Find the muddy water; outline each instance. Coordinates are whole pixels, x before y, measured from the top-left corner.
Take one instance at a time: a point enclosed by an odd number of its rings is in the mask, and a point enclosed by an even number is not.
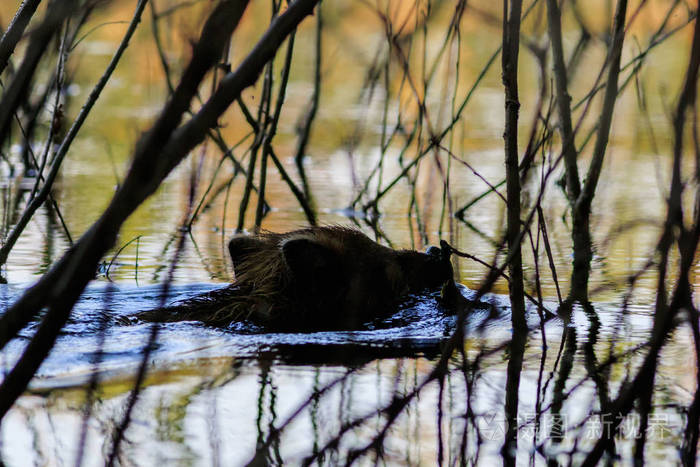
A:
[[[252,460],[259,446],[266,461],[294,465],[323,448],[357,418],[367,417],[324,453],[319,462],[330,466],[345,460],[350,450],[365,446],[380,432],[385,419],[374,414],[392,400],[421,388],[385,436],[383,461],[390,465],[452,463],[461,455],[486,466],[499,461],[505,426],[503,410],[508,353],[503,346],[512,336],[504,283],[497,283],[489,300],[494,311],[477,310],[466,320],[465,355],[480,362],[475,370],[463,373],[461,355],[452,355],[445,383],[420,386],[435,366],[456,322],[441,312],[433,296],[413,297],[384,325],[354,333],[270,334],[235,325],[228,329],[209,329],[195,323],[171,323],[160,328],[144,388],[122,447],[122,465],[240,465]],[[527,342],[520,389],[519,461],[543,462],[545,454],[566,461],[571,451],[586,451],[608,423],[596,416],[602,391],[612,398],[642,359],[652,323],[653,273],[642,277],[628,309],[621,309],[626,277],[646,261],[657,240],[670,159],[668,107],[678,87],[689,44],[686,29],[657,49],[637,84],[645,90],[647,116],[641,114],[638,93],[631,85],[618,100],[608,157],[594,205],[593,229],[596,245],[592,282],[595,316],[576,308],[569,326],[554,318],[542,324],[532,308],[528,318],[533,329]],[[100,387],[88,417],[84,464],[102,465],[113,431],[120,422],[151,328],[144,324],[125,326],[116,319],[157,305],[187,203],[190,174],[199,170],[198,199],[205,194],[209,180],[224,181],[232,169],[226,164],[216,173],[220,156],[211,144],[193,153],[121,230],[119,245],[106,256],[97,278],[84,294],[59,342],[30,387],[0,426],[0,456],[7,465],[72,465],[77,454],[89,381],[97,373]],[[347,207],[380,159],[384,102],[389,100],[388,125],[410,118],[411,110],[398,105],[399,73],[390,83],[393,94],[362,89],[363,75],[383,37],[381,26],[369,11],[348,6],[327,11],[322,100],[305,167],[321,222],[355,226],[397,248],[422,248],[441,239],[490,263],[504,226],[503,203],[493,194],[468,209],[465,223],[442,215],[443,183],[431,155],[420,163],[413,190],[404,179],[380,202],[379,236],[362,214]],[[125,173],[133,144],[158,111],[166,94],[147,23],[138,47],[132,47],[66,161],[54,194],[71,235],[77,237],[96,219]],[[244,180],[239,177],[200,217],[187,236],[168,301],[185,298],[220,286],[232,277],[224,243],[234,232]],[[648,432],[647,459],[676,459],[684,422],[682,410],[693,398],[697,367],[688,330],[680,327],[665,346],[655,384],[654,412]],[[498,60],[476,90],[451,144],[454,152],[494,186],[502,180],[503,95]],[[56,260],[69,244],[54,213],[42,209],[18,242],[3,273],[10,284],[0,287],[0,302],[4,308]],[[312,88],[313,23],[301,28],[276,150],[294,178],[295,124],[305,111]],[[456,96],[464,96],[500,42],[500,31],[475,13],[465,23]],[[124,29],[104,26],[77,49],[82,55],[71,92],[71,109],[78,110]],[[562,194],[555,183],[558,174],[549,181],[544,207],[560,289],[566,293],[570,260],[569,220]],[[271,167],[266,196],[272,210],[263,221],[263,228],[284,232],[307,224],[287,186]],[[455,210],[485,191],[486,183],[454,159],[450,166],[450,192]],[[523,52],[521,79],[521,134],[527,135],[538,86],[538,71],[531,56]],[[587,51],[573,83],[580,98],[594,81],[604,53],[599,43]],[[32,180],[2,176],[3,220],[11,216],[16,196],[25,196]],[[487,272],[481,264],[462,259],[457,268],[464,295],[471,296]],[[267,12],[258,6],[241,25],[240,46],[231,53],[234,64],[258,32],[255,23],[265,21]],[[616,446],[624,464],[630,459],[640,420],[630,415]],[[545,304],[556,311],[557,290],[541,247],[538,258]],[[649,10],[634,23],[641,45],[661,19],[662,8],[654,3]],[[1,353],[3,369],[10,369],[34,329],[35,323]],[[247,126],[234,109],[221,130],[231,144],[247,134]],[[386,151],[381,188],[400,172],[400,144]],[[179,34],[189,23],[178,16],[166,41],[176,58],[187,49]],[[592,364],[606,361],[611,351],[622,357],[610,367],[606,388],[588,372]],[[452,112],[438,86],[427,94],[435,114]],[[128,18],[132,6],[122,2],[93,21]],[[552,442],[551,428],[558,419],[568,429],[561,442]],[[548,408],[561,391],[568,396],[557,419]],[[534,294],[534,256],[526,252],[526,271]],[[243,95],[250,108],[256,108],[259,86]],[[524,24],[534,38],[543,31],[534,18]],[[531,200],[539,187],[535,176],[526,186]],[[595,14],[584,12],[594,29],[603,30]],[[431,51],[439,47],[440,34],[429,37]],[[408,215],[413,193],[420,207]],[[414,158],[418,149],[410,147],[403,163]],[[573,44],[577,35],[572,28],[566,39]],[[246,227],[252,226],[252,208],[248,209]],[[637,50],[631,47],[624,54],[628,61]],[[371,194],[379,190],[376,179],[370,185]],[[446,8],[438,21],[449,20]]]

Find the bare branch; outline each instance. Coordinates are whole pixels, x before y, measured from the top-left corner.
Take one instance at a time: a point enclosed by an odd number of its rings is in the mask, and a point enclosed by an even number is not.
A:
[[[17,11],[12,21],[0,40],[0,74],[4,71],[15,48],[41,1],[42,0],[24,0]]]

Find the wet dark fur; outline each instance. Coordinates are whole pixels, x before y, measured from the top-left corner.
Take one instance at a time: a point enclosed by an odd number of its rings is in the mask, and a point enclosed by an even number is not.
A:
[[[142,313],[137,317],[151,321],[170,321],[197,320],[213,326],[226,326],[235,321],[247,320],[271,329],[285,331],[359,329],[363,323],[392,314],[401,298],[408,294],[438,288],[452,279],[452,269],[448,258],[435,247],[430,254],[407,250],[395,250],[378,244],[359,231],[349,228],[333,226],[329,227],[315,227],[281,234],[265,233],[254,236],[238,235],[229,242],[229,250],[234,266],[235,280],[232,285],[194,298],[167,308]]]

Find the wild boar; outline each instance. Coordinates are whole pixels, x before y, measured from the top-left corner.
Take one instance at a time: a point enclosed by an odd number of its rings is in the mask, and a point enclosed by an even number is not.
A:
[[[399,301],[408,294],[438,288],[454,279],[448,252],[432,246],[426,253],[409,250],[396,250],[378,244],[356,229],[336,226],[324,226],[292,231],[287,233],[262,233],[254,236],[238,235],[231,239],[228,246],[233,265],[235,277],[232,285],[164,309],[141,313],[138,317],[151,321],[197,320],[212,326],[227,326],[233,321],[249,320],[270,330],[288,331],[341,330],[360,329],[363,324],[393,314]]]

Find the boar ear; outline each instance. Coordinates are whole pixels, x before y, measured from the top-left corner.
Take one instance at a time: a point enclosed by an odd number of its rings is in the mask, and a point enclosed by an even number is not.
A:
[[[329,278],[328,273],[332,273],[338,267],[338,260],[337,255],[328,248],[311,239],[303,238],[291,239],[284,242],[282,249],[285,260],[293,276],[298,279],[308,280],[325,279]]]
[[[244,235],[237,235],[230,240],[228,247],[234,268],[242,263],[250,254],[260,250],[264,246],[264,242],[257,238]]]

